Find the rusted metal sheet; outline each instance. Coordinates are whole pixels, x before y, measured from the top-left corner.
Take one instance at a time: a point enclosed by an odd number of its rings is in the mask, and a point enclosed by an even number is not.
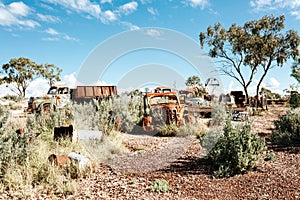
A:
[[[95,98],[100,97],[100,98],[104,97],[108,97],[115,96],[117,95],[117,91],[116,86],[77,86],[76,93],[76,98]]]

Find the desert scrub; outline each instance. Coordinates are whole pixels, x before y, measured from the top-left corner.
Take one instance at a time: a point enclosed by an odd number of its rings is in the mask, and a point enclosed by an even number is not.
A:
[[[221,103],[214,102],[212,105],[212,114],[211,118],[212,118],[210,122],[210,126],[224,126],[225,123],[227,118],[228,118],[228,115],[225,109],[225,105]]]
[[[0,179],[2,179],[6,176],[7,171],[13,164],[22,165],[25,163],[30,153],[31,147],[31,146],[28,142],[29,138],[26,136],[22,137],[17,134],[18,133],[5,131],[2,128],[0,131],[0,153],[1,151],[0,158]]]
[[[123,143],[122,133],[114,130],[108,135],[106,135],[101,138],[101,140],[97,139],[92,139],[81,141],[82,146],[86,149],[85,150],[89,152],[89,155],[92,155],[92,158],[98,162],[101,162],[111,158],[115,155],[121,153],[126,152],[126,148]]]
[[[295,92],[292,92],[289,98],[289,101],[288,101],[291,107],[294,108],[300,107],[300,94],[298,92],[294,91]]]
[[[96,111],[95,106],[94,104],[90,103],[85,103],[81,104],[74,104],[73,107],[74,113],[74,117],[75,123],[78,129],[85,130],[99,130],[99,113]]]
[[[151,192],[164,193],[169,191],[173,189],[169,186],[169,185],[168,181],[167,181],[163,179],[156,179],[152,186],[148,187],[148,190]]]
[[[232,126],[230,118],[226,123],[223,131],[223,135],[219,138],[216,144],[213,148],[209,153],[209,158],[211,159],[212,163],[216,170],[214,173],[214,177],[225,177],[232,176],[238,174],[242,174],[256,167],[258,160],[262,154],[265,149],[265,141],[256,134],[252,132],[252,127],[250,122],[246,122],[235,127]]]
[[[9,112],[5,107],[1,105],[0,108],[0,128],[2,128],[4,124],[6,124],[7,121],[9,116]]]
[[[272,141],[277,144],[288,146],[300,141],[300,108],[295,108],[297,109],[292,109],[288,110],[285,114],[279,117],[279,119],[274,122],[275,128],[272,133],[271,138]]]
[[[22,162],[18,162],[14,161],[10,162],[10,166],[6,168],[6,172],[1,182],[2,188],[6,188],[6,193],[19,198],[33,198],[40,194],[46,194],[51,196],[55,199],[65,197],[70,194],[75,193],[78,188],[78,182],[74,179],[80,177],[83,175],[88,175],[86,171],[84,174],[79,173],[78,167],[72,163],[63,168],[52,165],[47,161],[50,154],[63,155],[67,155],[71,152],[79,152],[83,155],[90,157],[90,156],[80,143],[75,144],[68,141],[61,143],[54,142],[53,140],[46,140],[42,137],[40,137],[31,144],[29,154],[24,155],[19,155],[20,158],[23,158]]]
[[[178,126],[174,124],[164,124],[155,135],[156,136],[170,137],[175,136],[179,133],[180,130]]]
[[[48,112],[43,112],[32,114],[27,117],[27,129],[32,131],[30,132],[41,133],[43,137],[44,136],[53,131],[54,127],[65,126],[71,124],[73,124],[74,118],[73,109],[71,104],[67,104],[63,109],[58,109],[54,110],[52,109]]]
[[[186,124],[179,127],[179,133],[176,135],[181,137],[192,136],[196,136],[198,138],[204,135],[208,130],[207,126],[202,122],[197,122],[199,123],[190,124]]]
[[[115,97],[105,100],[99,101],[98,105],[99,123],[100,130],[103,130],[104,135],[108,134],[113,130],[118,127],[115,126],[120,125],[120,129],[125,132],[131,132],[136,124],[137,124],[142,120],[143,114],[141,111],[142,103],[142,97],[138,95],[129,95],[123,94],[119,97]],[[117,123],[117,118],[119,118],[119,124],[115,124]]]

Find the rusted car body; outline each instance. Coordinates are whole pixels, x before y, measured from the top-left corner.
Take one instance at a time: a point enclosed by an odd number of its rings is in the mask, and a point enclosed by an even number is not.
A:
[[[147,132],[155,130],[155,128],[158,128],[166,124],[168,125],[173,124],[179,125],[182,121],[183,119],[184,105],[181,105],[178,97],[176,93],[174,92],[158,92],[154,93],[149,93],[144,95],[144,110],[143,127],[144,131],[148,131]]]

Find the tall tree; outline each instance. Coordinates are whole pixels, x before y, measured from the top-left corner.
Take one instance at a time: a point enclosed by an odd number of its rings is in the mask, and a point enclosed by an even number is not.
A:
[[[39,77],[41,77],[51,80],[49,81],[60,80],[60,76],[61,70],[57,67],[53,65],[45,64],[47,65],[41,65],[34,62],[27,58],[22,57],[17,59],[14,58],[10,60],[8,64],[3,64],[1,72],[1,73],[5,75],[0,79],[0,83],[12,84],[14,88],[10,88],[12,91],[21,97],[25,97],[26,91],[30,83],[30,82]]]
[[[242,86],[246,96],[247,102],[249,102],[248,88],[256,75],[259,83],[256,86],[256,95],[258,96],[261,84],[270,69],[276,66],[282,66],[287,60],[291,58],[295,60],[299,55],[298,47],[300,42],[299,34],[293,30],[288,30],[287,32],[283,33],[285,17],[282,15],[278,17],[270,16],[265,16],[260,19],[247,22],[242,26],[232,24],[228,30],[222,27],[220,23],[208,27],[206,32],[200,32],[199,38],[202,49],[205,43],[209,48],[209,55],[213,58],[217,58],[221,65],[219,69],[221,73],[237,80]]]
[[[44,63],[43,68],[40,72],[40,73],[44,78],[48,79],[48,82],[51,87],[55,82],[55,81],[59,81],[61,80],[60,75],[62,71],[63,70],[53,64],[45,64]]]
[[[298,59],[298,62],[294,62],[292,66],[292,72],[291,76],[295,78],[298,82],[299,84],[300,82],[300,59]]]

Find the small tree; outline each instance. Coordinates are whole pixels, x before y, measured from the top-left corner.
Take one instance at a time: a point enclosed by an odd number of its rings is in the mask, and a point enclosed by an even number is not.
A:
[[[203,86],[199,77],[194,75],[189,77],[188,78],[185,83],[187,85],[185,86],[192,87],[194,90],[195,96],[200,96],[204,94],[207,94],[205,87]]]
[[[16,59],[14,58],[9,61],[9,63],[3,65],[1,73],[5,76],[0,79],[0,84],[4,83],[9,84],[13,83],[13,88],[10,88],[13,92],[17,94],[21,97],[25,97],[26,91],[30,83],[30,82],[39,77],[42,77],[48,79],[49,79],[50,86],[53,82],[55,80],[59,81],[60,80],[60,76],[61,70],[57,67],[52,64],[40,65],[30,60],[31,59],[21,57],[21,58]]]
[[[44,66],[43,64],[43,69],[41,70],[41,74],[44,78],[48,79],[48,82],[50,86],[54,86],[52,85],[56,82],[54,81],[60,81],[61,79],[60,80],[60,75],[62,71],[63,70],[53,64],[45,64]]]
[[[285,33],[282,33],[285,18],[283,15],[278,17],[269,16],[265,16],[260,19],[247,22],[242,26],[237,26],[236,24],[232,24],[228,30],[222,27],[220,23],[217,23],[214,27],[210,26],[207,28],[207,32],[201,32],[199,36],[200,42],[202,47],[206,44],[210,47],[209,51],[209,55],[214,58],[219,58],[222,65],[220,68],[221,73],[235,79],[237,81],[243,86],[247,101],[249,104],[249,99],[248,88],[252,82],[254,77],[258,76],[258,83],[256,86],[256,95],[258,96],[261,84],[270,69],[276,66],[282,66],[290,58],[297,59],[299,52],[298,47],[300,42],[300,38],[297,32],[293,30],[289,30]]]

